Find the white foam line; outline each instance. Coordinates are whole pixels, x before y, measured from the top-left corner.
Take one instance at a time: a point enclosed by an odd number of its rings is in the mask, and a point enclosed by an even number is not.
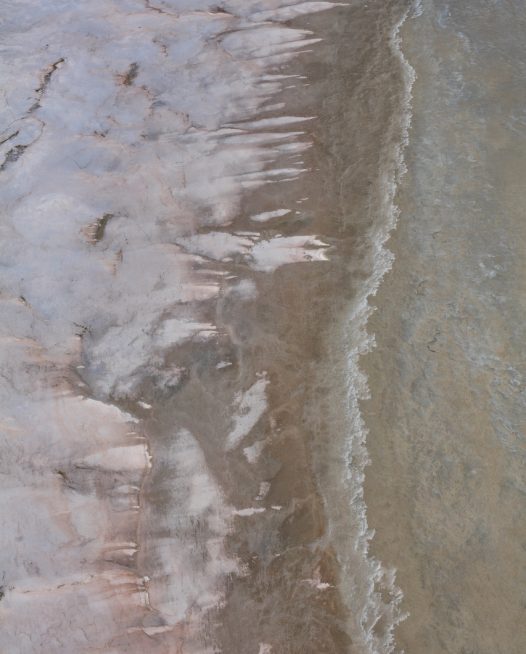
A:
[[[403,155],[409,140],[409,129],[411,122],[412,89],[415,79],[415,72],[405,57],[401,47],[400,29],[411,13],[407,11],[392,31],[390,43],[392,51],[400,63],[404,75],[405,93],[401,129],[401,137],[393,160],[387,160],[385,168],[381,173],[383,177],[382,184],[387,190],[384,202],[385,221],[373,236],[374,258],[374,268],[371,277],[363,286],[353,305],[349,318],[349,342],[354,344],[348,356],[348,396],[350,429],[346,454],[346,483],[354,512],[359,520],[353,549],[341,552],[344,567],[361,570],[359,583],[345,576],[341,581],[350,610],[351,632],[355,635],[356,645],[369,654],[391,654],[395,649],[394,628],[407,616],[401,612],[402,593],[395,583],[395,571],[386,569],[368,554],[369,543],[373,535],[368,526],[364,497],[363,484],[368,457],[366,446],[367,429],[360,411],[360,401],[368,397],[369,391],[366,378],[359,366],[360,357],[374,347],[374,337],[368,334],[366,325],[372,310],[368,299],[375,295],[384,276],[392,266],[394,256],[386,247],[386,243],[397,222],[398,210],[395,204],[396,190],[406,170]],[[390,600],[384,602],[376,589],[379,583],[389,591]],[[358,565],[352,560],[350,552],[357,552],[363,561]],[[380,619],[385,625],[380,632],[374,628]],[[362,590],[357,592],[357,583]]]

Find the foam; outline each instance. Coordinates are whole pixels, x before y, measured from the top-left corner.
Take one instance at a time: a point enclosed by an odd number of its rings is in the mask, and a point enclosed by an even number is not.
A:
[[[386,243],[397,222],[398,212],[395,202],[397,187],[406,169],[403,156],[408,140],[411,121],[412,89],[416,74],[402,52],[400,31],[405,21],[413,15],[411,7],[403,15],[390,33],[390,44],[394,57],[398,60],[403,77],[403,97],[399,122],[393,127],[398,138],[394,147],[383,156],[383,164],[379,171],[380,183],[383,194],[378,212],[381,218],[369,235],[372,246],[372,268],[370,276],[361,287],[353,302],[349,315],[347,335],[350,348],[348,355],[348,383],[349,431],[345,454],[346,464],[344,480],[351,503],[351,509],[355,524],[352,533],[345,533],[345,542],[337,544],[343,571],[341,588],[350,612],[350,629],[356,646],[363,652],[389,654],[395,650],[394,628],[408,616],[400,608],[403,594],[396,584],[394,570],[386,568],[369,553],[369,544],[374,534],[368,527],[363,487],[366,466],[369,460],[366,445],[367,430],[360,411],[360,402],[369,396],[367,380],[360,367],[360,357],[374,347],[374,337],[368,334],[366,326],[372,311],[369,298],[375,295],[383,278],[393,264],[393,255],[386,247]],[[350,538],[353,544],[351,549],[348,545]],[[381,620],[382,629],[376,629]]]

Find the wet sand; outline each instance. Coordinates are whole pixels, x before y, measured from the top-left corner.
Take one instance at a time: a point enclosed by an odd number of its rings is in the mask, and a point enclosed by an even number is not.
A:
[[[520,654],[526,647],[524,599],[526,524],[524,457],[524,345],[526,228],[524,219],[526,154],[524,124],[525,88],[521,80],[526,64],[522,45],[526,14],[522,3],[467,2],[459,4],[431,1],[422,3],[423,15],[407,23],[402,31],[404,51],[416,71],[412,127],[406,157],[408,169],[396,198],[401,211],[399,225],[388,245],[396,258],[373,303],[378,307],[367,328],[376,335],[377,349],[363,359],[372,397],[361,406],[369,432],[367,444],[372,461],[365,480],[369,523],[376,531],[371,550],[387,565],[395,566],[409,616],[397,629],[397,644],[407,653]]]
[[[300,83],[280,97],[293,114],[300,111],[317,116],[306,132],[313,145],[304,157],[308,172],[299,180],[271,190],[271,203],[287,206],[295,197],[299,212],[274,222],[272,227],[282,233],[318,233],[331,247],[327,263],[285,267],[268,276],[254,278],[259,293],[252,303],[229,296],[219,308],[220,321],[234,344],[236,367],[229,374],[238,379],[264,368],[269,376],[268,412],[246,442],[265,444],[256,466],[248,465],[241,451],[234,463],[211,452],[208,461],[234,504],[258,495],[261,482],[270,486],[264,501],[254,503],[267,511],[239,519],[229,545],[248,567],[246,577],[232,579],[225,606],[218,616],[220,647],[230,653],[257,651],[258,642],[270,646],[273,652],[355,652],[390,651],[392,627],[399,618],[398,592],[390,576],[367,556],[368,538],[361,499],[361,473],[366,458],[359,425],[354,425],[350,405],[354,398],[356,380],[350,378],[349,350],[359,346],[361,335],[351,318],[376,267],[370,235],[388,229],[392,216],[386,184],[396,173],[402,130],[406,82],[390,36],[406,8],[403,3],[376,3],[364,7],[345,7],[294,22],[324,40],[286,72],[305,76],[305,85]],[[250,196],[241,213],[246,216],[269,208],[269,189]],[[197,427],[193,402],[186,411],[192,433],[204,433]],[[180,398],[187,405],[195,391],[188,388]],[[251,224],[241,218],[235,227],[246,230]],[[217,379],[203,382],[217,393]]]

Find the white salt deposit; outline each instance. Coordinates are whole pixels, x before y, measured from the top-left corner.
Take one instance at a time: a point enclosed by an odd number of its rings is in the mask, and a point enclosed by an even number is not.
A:
[[[250,432],[265,412],[267,406],[266,395],[266,389],[269,382],[265,375],[262,375],[247,391],[240,393],[236,396],[235,407],[235,411],[233,415],[233,421],[234,425],[232,430],[227,437],[226,448],[231,449],[235,448]]]
[[[260,483],[260,485],[259,492],[256,498],[255,497],[256,501],[260,501],[264,499],[268,493],[270,489],[271,484],[268,482],[264,481]]]
[[[236,295],[244,300],[251,300],[257,298],[257,289],[256,285],[252,280],[248,279],[241,279],[240,281],[233,285],[228,289],[228,293]]]
[[[231,517],[194,434],[175,429],[167,467],[173,475],[165,522],[159,527],[141,491],[151,465],[156,470],[141,420],[122,411],[115,403],[151,408],[140,399],[139,387],[147,379],[163,391],[179,384],[183,370],[166,358],[188,340],[212,342],[217,329],[203,314],[203,303],[219,298],[227,283],[220,265],[224,258],[239,256],[260,273],[284,264],[325,258],[326,247],[317,236],[269,239],[227,232],[240,210],[243,191],[301,176],[302,166],[285,158],[309,145],[298,141],[303,132],[285,130],[311,117],[261,115],[289,78],[274,71],[317,40],[311,33],[279,23],[299,14],[331,8],[328,2],[281,3],[275,0],[228,0],[228,13],[213,11],[213,0],[105,0],[46,2],[19,0],[3,4],[0,31],[4,48],[1,62],[0,139],[2,276],[0,354],[0,402],[4,429],[0,438],[3,472],[0,488],[0,545],[5,591],[0,610],[5,627],[0,643],[1,651],[22,653],[83,651],[142,652],[175,628],[189,654],[213,651],[197,640],[204,614],[224,600],[223,581],[238,569],[222,548]],[[237,447],[265,413],[267,379],[263,376],[237,395],[227,447]],[[194,519],[203,525],[202,551],[194,549]],[[237,292],[255,293],[253,282],[239,279]],[[143,626],[145,617],[153,612],[163,624]],[[260,452],[256,443],[244,453],[255,462]]]
[[[249,507],[251,508],[240,509],[233,512],[234,514],[243,517],[253,516],[252,515],[265,512],[266,509],[261,507]]]
[[[328,245],[316,237],[308,236],[294,236],[286,237],[280,236],[258,242],[252,249],[251,253],[253,260],[252,267],[257,270],[268,272],[275,270],[281,266],[289,263],[311,261],[323,261],[327,260],[327,254],[326,252]]]
[[[251,220],[257,222],[265,222],[273,218],[277,217],[281,217],[290,213],[290,209],[278,209],[272,211],[264,212],[251,216]]]
[[[243,452],[248,462],[252,464],[256,463],[260,456],[265,446],[265,441],[256,441],[253,445],[243,448]]]
[[[247,253],[253,245],[252,239],[243,236],[224,232],[208,232],[208,233],[196,235],[179,239],[178,244],[182,245],[189,252],[194,253],[220,261],[231,255],[238,253]]]
[[[152,529],[163,535],[150,544],[150,556],[160,564],[152,573],[148,586],[150,601],[161,614],[167,624],[174,626],[183,621],[197,624],[202,613],[220,602],[222,595],[222,581],[226,575],[238,571],[237,563],[224,552],[223,539],[229,532],[231,516],[236,513],[224,501],[219,487],[208,470],[205,459],[197,441],[188,430],[179,430],[173,437],[170,448],[171,455],[169,460],[173,470],[167,490],[174,504],[173,513],[151,514],[146,507],[145,521],[156,521]],[[200,524],[199,546],[195,542],[195,524]]]
[[[253,15],[253,19],[258,20],[289,20],[300,15],[310,13],[313,11],[324,11],[342,3],[322,2],[299,2],[301,3],[292,4],[279,7],[269,10],[263,10]]]

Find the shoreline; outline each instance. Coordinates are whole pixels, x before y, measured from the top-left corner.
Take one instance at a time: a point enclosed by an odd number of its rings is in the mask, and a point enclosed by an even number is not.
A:
[[[222,630],[224,651],[245,652],[246,641],[241,645],[231,638],[239,618],[248,633],[261,608],[252,607],[251,593],[264,582],[268,598],[288,574],[287,567],[304,568],[304,580],[296,579],[288,591],[280,590],[274,601],[278,603],[300,582],[298,588],[313,588],[314,594],[302,597],[298,626],[307,624],[310,611],[325,629],[307,636],[296,630],[285,640],[276,640],[279,630],[273,629],[260,641],[280,651],[391,652],[393,626],[403,617],[399,611],[400,595],[392,573],[367,556],[370,535],[364,522],[361,489],[366,453],[363,449],[361,428],[348,413],[349,402],[348,389],[361,381],[349,382],[348,345],[359,350],[367,346],[361,332],[365,323],[349,320],[349,307],[372,293],[369,282],[378,278],[377,254],[370,235],[389,232],[395,219],[391,188],[400,165],[399,151],[406,139],[407,113],[398,111],[407,101],[408,71],[397,50],[396,35],[405,10],[394,3],[388,12],[379,3],[369,7],[346,7],[299,20],[297,25],[324,37],[311,56],[305,56],[292,65],[292,73],[306,78],[309,87],[282,98],[292,115],[300,111],[318,115],[307,131],[314,146],[305,153],[306,167],[312,170],[285,192],[297,197],[312,196],[300,206],[310,228],[332,247],[327,261],[314,268],[289,267],[278,270],[265,286],[259,286],[258,314],[248,314],[245,304],[242,318],[265,332],[268,318],[272,318],[271,331],[280,338],[279,355],[269,352],[258,355],[271,380],[268,411],[271,422],[259,437],[270,438],[262,464],[268,467],[264,483],[271,483],[268,504],[289,507],[286,522],[275,513],[270,526],[260,531],[264,513],[248,517],[250,534],[234,537],[234,552],[246,537],[250,551],[259,553],[247,579],[233,582],[220,620],[232,627]],[[376,100],[378,116],[365,128],[359,129],[365,107]],[[264,563],[273,546],[284,567]],[[265,209],[257,193],[254,199],[258,212]],[[350,456],[355,457],[351,478],[347,477]],[[291,224],[290,220],[279,221],[281,230]],[[243,213],[252,214],[257,210],[249,206]],[[350,454],[348,437],[354,428]],[[387,79],[391,94],[384,92]],[[290,607],[282,606],[291,619]],[[294,451],[297,461],[289,459]]]

